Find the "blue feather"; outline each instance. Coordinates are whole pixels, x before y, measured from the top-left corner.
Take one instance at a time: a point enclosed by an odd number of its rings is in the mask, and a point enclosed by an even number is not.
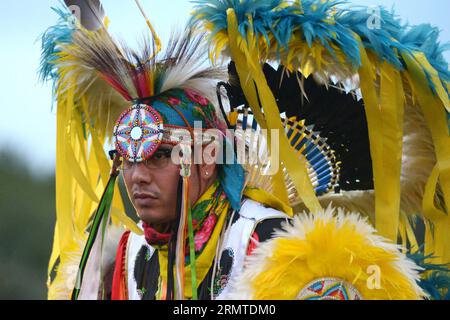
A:
[[[442,53],[449,48],[449,44],[441,45],[438,40],[439,36],[439,29],[426,24],[409,27],[401,22],[394,12],[379,6],[380,28],[370,28],[368,22],[372,15],[368,7],[362,6],[356,6],[341,8],[337,6],[348,2],[333,0],[324,1],[314,0],[303,0],[300,7],[290,2],[288,6],[279,7],[287,1],[274,0],[197,0],[192,2],[196,5],[195,12],[190,23],[194,24],[204,20],[212,22],[215,26],[213,36],[218,32],[227,30],[227,19],[226,10],[232,8],[236,12],[240,33],[245,37],[246,32],[250,26],[247,15],[251,15],[255,35],[262,36],[267,40],[271,33],[277,42],[279,50],[287,49],[293,33],[301,31],[304,41],[311,47],[315,41],[320,42],[335,58],[335,53],[330,44],[336,45],[345,55],[349,63],[356,67],[361,66],[361,61],[358,44],[354,36],[355,32],[361,39],[364,47],[376,53],[380,60],[389,62],[399,70],[405,70],[405,64],[401,56],[402,53],[410,53],[414,51],[420,51],[424,53],[430,63],[438,73],[448,95],[445,83],[450,81],[450,71]],[[436,93],[435,87],[428,73],[429,86]],[[333,23],[329,23],[330,18],[334,19]]]
[[[411,50],[415,50],[422,51],[426,56],[430,63],[438,72],[441,78],[446,81],[450,81],[450,72],[448,68],[448,64],[444,58],[443,53],[450,48],[450,44],[449,43],[441,45],[438,39],[440,33],[439,29],[428,24],[421,24],[423,25],[413,26],[402,34],[400,40],[403,44]]]
[[[368,8],[363,6],[356,6],[351,9],[345,9],[336,14],[336,20],[348,29],[356,33],[362,40],[364,47],[372,50],[377,53],[378,57],[383,61],[387,61],[396,66],[398,70],[403,70],[403,65],[394,49],[403,49],[402,44],[394,40],[398,38],[398,34],[401,29],[399,21],[395,16],[394,13],[389,12],[384,8],[380,6],[380,28],[370,28],[369,24],[372,14]]]
[[[262,36],[268,40],[268,31],[272,34],[281,48],[287,49],[294,31],[302,30],[304,39],[310,47],[316,39],[325,46],[334,57],[334,52],[329,43],[335,43],[349,58],[349,62],[359,66],[360,61],[358,45],[351,33],[338,23],[332,25],[326,22],[332,9],[340,2],[333,0],[321,2],[322,1],[306,0],[302,1],[301,9],[293,5],[283,8],[279,6],[285,1],[277,0],[244,0],[240,1],[232,0],[197,0],[193,1],[196,11],[191,23],[195,23],[201,20],[207,20],[215,24],[213,36],[218,32],[227,30],[227,20],[226,11],[231,8],[236,12],[238,23],[238,30],[244,38],[249,25],[247,15],[251,15],[253,22],[253,30],[256,36]]]
[[[41,81],[52,80],[56,81],[58,76],[54,66],[54,63],[57,58],[57,53],[60,52],[60,44],[67,44],[72,42],[72,36],[76,23],[76,19],[68,10],[56,8],[51,8],[57,13],[59,17],[57,24],[47,29],[42,36],[41,53],[41,59],[39,71],[39,76]]]
[[[424,270],[421,271],[421,279],[418,284],[430,297],[430,299],[435,300],[450,300],[450,270],[448,264],[434,264],[426,261],[433,258],[433,255],[429,255],[425,256],[423,252],[423,246],[417,252],[411,253],[412,252],[407,253],[407,257],[416,263],[420,267]]]

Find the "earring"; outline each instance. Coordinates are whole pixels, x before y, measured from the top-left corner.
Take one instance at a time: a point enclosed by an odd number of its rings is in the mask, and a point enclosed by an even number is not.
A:
[[[208,176],[209,176],[209,172],[207,171],[205,171],[205,175]]]

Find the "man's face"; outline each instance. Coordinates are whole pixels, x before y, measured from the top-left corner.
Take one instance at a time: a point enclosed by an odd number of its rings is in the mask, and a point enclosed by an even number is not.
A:
[[[180,177],[180,166],[172,162],[170,155],[171,145],[162,145],[155,153],[152,157],[153,158],[147,165],[142,163],[126,166],[123,175],[128,194],[136,210],[138,215],[145,223],[155,225],[165,224],[176,219],[177,194],[177,190]],[[189,190],[189,197],[192,205],[198,198],[199,188],[198,173],[194,165],[191,171]]]

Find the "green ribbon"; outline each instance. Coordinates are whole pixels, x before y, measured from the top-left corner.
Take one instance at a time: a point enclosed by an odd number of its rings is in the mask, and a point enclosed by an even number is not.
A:
[[[189,239],[190,255],[190,267],[191,271],[192,293],[192,300],[198,300],[197,289],[196,263],[195,248],[194,236],[192,218],[192,214],[191,209],[189,206],[188,213],[188,235]]]

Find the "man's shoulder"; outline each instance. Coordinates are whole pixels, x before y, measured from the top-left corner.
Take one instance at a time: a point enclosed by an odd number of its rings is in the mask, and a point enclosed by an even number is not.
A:
[[[290,217],[285,213],[248,198],[245,198],[240,209],[239,214],[242,218],[251,219],[260,222],[270,219],[289,219]]]
[[[248,219],[254,221],[254,225],[252,237],[257,237],[257,242],[263,242],[270,239],[274,237],[274,232],[279,229],[282,229],[283,225],[290,222],[291,218],[285,213],[281,211],[275,209],[253,200],[249,199],[245,199],[240,210],[239,214],[241,218]]]

